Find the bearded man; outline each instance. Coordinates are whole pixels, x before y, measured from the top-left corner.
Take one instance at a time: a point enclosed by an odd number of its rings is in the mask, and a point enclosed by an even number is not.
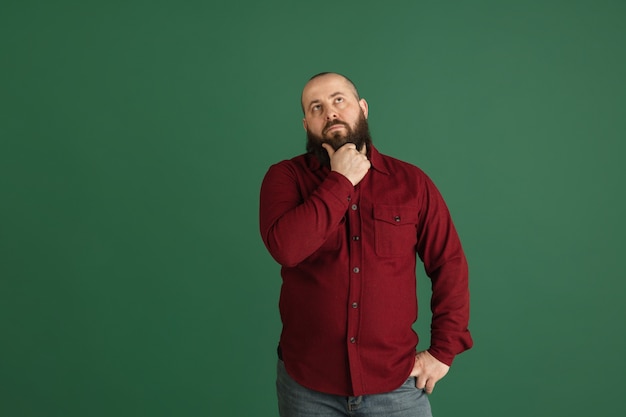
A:
[[[281,266],[282,283],[279,306],[283,327],[279,342],[276,386],[280,416],[284,417],[307,416],[432,416],[428,397],[437,382],[446,375],[456,355],[471,347],[473,343],[468,329],[469,313],[468,269],[465,256],[445,202],[429,177],[416,166],[379,153],[372,143],[367,122],[368,105],[348,78],[336,73],[322,73],[311,77],[302,91],[303,124],[307,134],[307,153],[271,166],[262,183],[260,197],[260,232],[268,251]],[[417,319],[416,270],[417,256],[423,263],[424,269],[432,284],[431,346],[423,350],[417,350],[418,338],[412,327]]]

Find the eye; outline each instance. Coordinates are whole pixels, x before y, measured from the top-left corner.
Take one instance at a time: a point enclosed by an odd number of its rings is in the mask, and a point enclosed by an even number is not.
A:
[[[337,103],[342,103],[344,100],[344,98],[342,97],[338,97],[336,100]]]
[[[315,112],[320,110],[321,109],[321,105],[317,104],[311,107],[311,111]]]

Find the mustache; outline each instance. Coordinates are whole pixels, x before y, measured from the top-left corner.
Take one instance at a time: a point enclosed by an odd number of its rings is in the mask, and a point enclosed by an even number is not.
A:
[[[339,120],[334,120],[326,123],[322,132],[324,134],[333,126],[338,125],[342,125],[349,129],[349,125],[346,123]]]

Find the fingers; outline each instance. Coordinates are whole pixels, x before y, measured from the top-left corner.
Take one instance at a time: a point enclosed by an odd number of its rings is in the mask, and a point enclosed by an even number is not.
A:
[[[416,388],[424,390],[427,394],[431,394],[433,391],[436,383],[446,375],[449,369],[449,366],[440,362],[427,351],[417,352],[414,365],[411,375],[416,377]]]
[[[349,142],[341,146],[340,148],[335,151],[334,150],[331,146],[325,143],[321,144],[328,150],[329,148],[332,149],[333,149],[333,153],[336,152],[341,151],[345,152],[352,149],[352,150],[356,150],[356,145],[353,143]]]
[[[322,143],[322,147],[326,150],[330,158],[334,155],[335,151],[332,146],[326,143]]]
[[[431,394],[434,390],[436,382],[436,380],[431,378],[428,378],[428,380],[425,376],[419,375],[416,378],[416,388],[422,390],[424,390],[427,394]]]
[[[416,388],[424,390],[427,394],[431,395],[434,390],[434,389],[436,382],[432,379],[427,379],[429,380],[424,379],[424,380],[418,383],[416,383]]]
[[[425,389],[426,381],[426,379],[422,376],[421,375],[416,377],[416,388],[421,390]]]
[[[340,151],[345,152],[354,151],[361,156],[365,156],[367,160],[367,147],[366,145],[362,145],[361,150],[357,149],[357,145],[351,142],[348,142],[342,146],[336,151],[338,152]]]
[[[330,165],[331,171],[335,171],[343,175],[355,186],[362,180],[367,173],[371,165],[371,164],[366,155],[358,151],[354,143],[347,143],[345,144],[335,151],[330,144],[322,143],[322,145],[327,152],[330,158]]]
[[[430,395],[434,390],[435,384],[433,381],[431,384],[430,379],[426,384],[424,389],[426,393]]]
[[[353,142],[348,142],[338,149],[337,151],[340,149],[352,149],[356,150],[363,155],[367,155],[367,146],[365,145],[362,146],[360,151],[356,149],[356,144],[352,143]],[[329,157],[332,157],[335,152],[336,152],[332,146],[327,143],[322,143],[321,145],[328,153]]]

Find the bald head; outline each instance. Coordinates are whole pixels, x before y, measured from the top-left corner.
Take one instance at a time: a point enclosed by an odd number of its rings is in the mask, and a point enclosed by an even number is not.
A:
[[[342,90],[351,92],[357,100],[360,100],[360,96],[354,83],[347,77],[341,74],[332,72],[323,72],[312,76],[302,90],[301,102],[303,113],[305,113],[305,109],[308,104],[304,102],[306,93],[308,89],[313,88],[321,84],[334,83],[342,83],[343,87]]]

